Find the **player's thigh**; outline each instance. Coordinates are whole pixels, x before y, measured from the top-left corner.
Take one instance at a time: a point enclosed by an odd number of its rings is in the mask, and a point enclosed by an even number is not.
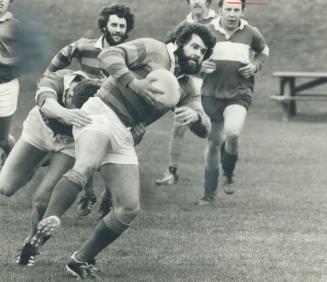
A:
[[[6,193],[10,194],[13,193],[26,183],[27,180],[30,176],[33,173],[34,169],[46,154],[46,152],[40,150],[30,144],[21,138],[17,142],[6,160],[4,165],[0,173],[0,190],[4,189]]]
[[[244,126],[247,115],[247,110],[244,106],[236,104],[234,104],[226,107],[224,111],[224,134],[227,136],[239,136]]]
[[[75,141],[75,162],[74,169],[78,171],[79,173],[83,174],[88,178],[92,176],[94,172],[100,165],[102,160],[107,152],[109,143],[109,139],[107,135],[103,133],[93,130],[86,130],[81,132],[78,137]]]
[[[64,154],[60,152],[54,152],[51,157],[51,161],[49,165],[48,170],[40,184],[37,189],[35,193],[33,202],[48,202],[54,188],[56,184],[60,179],[67,171],[73,167],[74,163],[74,158],[68,155]]]
[[[106,164],[101,167],[101,173],[105,182],[105,187],[110,187],[110,191],[112,195],[114,206],[118,208],[121,207],[128,210],[138,210],[140,203],[140,187],[139,170],[139,166],[134,164]]]

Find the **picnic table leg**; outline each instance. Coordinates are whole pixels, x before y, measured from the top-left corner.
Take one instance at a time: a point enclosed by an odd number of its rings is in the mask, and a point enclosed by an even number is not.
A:
[[[294,77],[282,77],[280,83],[280,94],[285,97],[290,97],[295,96],[295,81]],[[282,104],[283,107],[285,111],[285,117],[282,119],[286,120],[290,117],[288,116],[292,116],[296,115],[296,105],[295,101],[289,100],[285,100]]]
[[[284,80],[283,87],[282,91],[283,95],[290,97],[295,96],[295,78],[288,78]],[[288,102],[288,112],[290,116],[292,116],[296,115],[296,102],[291,100],[291,101]]]

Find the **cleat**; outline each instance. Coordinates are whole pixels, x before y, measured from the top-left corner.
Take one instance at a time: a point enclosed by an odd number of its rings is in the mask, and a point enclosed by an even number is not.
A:
[[[78,279],[85,279],[87,278],[92,279],[96,279],[97,277],[94,272],[93,266],[87,263],[88,262],[84,262],[78,261],[75,257],[76,253],[75,251],[71,257],[71,259],[66,265],[66,270],[67,270],[69,274]]]
[[[78,215],[82,216],[86,216],[90,214],[91,211],[94,204],[96,203],[97,199],[92,197],[93,198],[88,198],[84,195],[83,195],[80,200],[78,204],[77,205],[77,209]]]
[[[38,253],[37,248],[33,247],[30,243],[28,243],[24,245],[19,255],[17,256],[16,265],[19,265],[31,267],[34,266],[35,262],[35,257]]]
[[[112,201],[111,199],[109,200],[102,199],[101,202],[100,207],[98,211],[100,214],[100,219],[104,218],[111,210],[112,208]]]
[[[233,175],[224,175],[223,178],[224,178],[223,183],[223,189],[225,194],[229,195],[233,194],[236,190],[236,186],[234,181],[233,179]]]
[[[205,195],[198,201],[197,205],[200,206],[208,206],[213,204],[214,200],[215,199],[206,195]]]
[[[36,234],[32,237],[31,241],[31,245],[36,248],[40,247],[48,238],[52,236],[59,227],[60,225],[60,221],[59,217],[55,216],[49,216],[41,221],[38,225]]]
[[[154,182],[158,185],[171,185],[177,183],[179,178],[179,174],[177,172],[174,174],[169,171],[169,169],[168,168],[165,172],[164,170],[164,174],[163,178],[159,179],[158,179]]]

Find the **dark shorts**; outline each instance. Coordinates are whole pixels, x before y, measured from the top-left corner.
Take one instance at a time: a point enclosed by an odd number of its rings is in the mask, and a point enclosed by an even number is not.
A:
[[[210,117],[211,121],[217,122],[225,120],[224,119],[223,114],[225,109],[227,106],[236,104],[242,106],[248,110],[252,103],[252,97],[248,95],[237,95],[237,96],[230,98],[219,98],[208,96],[203,96],[201,97],[202,101],[202,103],[205,113]]]

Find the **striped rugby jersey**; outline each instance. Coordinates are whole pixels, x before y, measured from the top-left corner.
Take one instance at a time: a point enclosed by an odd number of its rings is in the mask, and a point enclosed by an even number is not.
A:
[[[37,90],[35,98],[38,106],[41,108],[47,98],[52,98],[56,99],[61,106],[66,107],[68,98],[67,95],[68,90],[72,82],[78,77],[81,79],[86,78],[86,76],[83,72],[79,71],[74,71],[65,69],[54,72],[50,72],[42,76],[38,81],[37,86]],[[72,136],[72,126],[63,123],[56,119],[46,117],[40,111],[43,118],[48,127],[54,132],[54,135],[60,134],[70,136]]]
[[[97,58],[99,54],[104,48],[105,40],[102,35],[99,39],[89,39],[81,38],[76,41],[71,43],[60,50],[51,61],[47,71],[54,72],[58,70],[63,69],[70,65],[74,57],[79,63],[82,71],[84,71],[89,77],[94,78],[104,78],[100,68],[100,64]]]
[[[245,20],[241,19],[239,28],[229,36],[221,26],[220,23],[220,17],[219,17],[212,21],[210,26],[216,34],[217,41],[210,59],[212,61],[216,64],[216,71],[210,74],[204,76],[204,79],[202,87],[202,95],[209,96],[214,96],[218,98],[231,98],[237,95],[248,95],[253,96],[254,81],[254,77],[249,78],[245,78],[240,75],[238,69],[250,62],[251,52],[254,52],[254,63],[257,68],[257,72],[261,69],[269,54],[269,49],[263,37],[257,28],[248,24]]]
[[[127,86],[134,78],[143,79],[152,71],[156,69],[166,69],[175,72],[175,52],[177,48],[173,43],[165,44],[159,41],[148,38],[141,38],[112,47],[105,49],[100,53],[99,58],[101,62],[101,66],[110,76],[102,85],[96,96],[100,97],[104,102],[112,108],[127,127],[131,127],[139,123],[150,124],[164,115],[168,111],[160,112],[138,95],[132,92]],[[191,126],[191,130],[200,137],[206,137],[210,128],[210,122],[204,112],[202,107],[200,94],[194,86],[192,78],[184,75],[179,78],[179,82],[181,89],[181,97],[177,106],[188,106],[197,111],[200,121]]]
[[[204,18],[201,19],[201,21],[197,22],[196,23],[201,23],[199,24],[207,25],[211,23],[217,16],[216,12],[214,10],[210,9],[209,8],[208,16]],[[186,22],[189,23],[195,23],[195,21],[194,20],[192,16],[192,13],[189,13],[186,18],[181,22],[178,24],[182,24]]]
[[[5,15],[0,18],[0,83],[8,82],[14,79],[18,76],[16,54],[15,55],[16,34],[19,22],[9,11]]]

